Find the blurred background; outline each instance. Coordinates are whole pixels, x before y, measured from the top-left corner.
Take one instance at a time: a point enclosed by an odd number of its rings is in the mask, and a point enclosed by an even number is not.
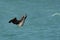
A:
[[[60,40],[60,0],[0,0],[0,40]],[[15,18],[13,17],[17,17],[17,19],[20,19],[23,15],[27,14],[27,19],[25,21],[24,26],[20,27],[11,23],[8,23],[10,19]]]

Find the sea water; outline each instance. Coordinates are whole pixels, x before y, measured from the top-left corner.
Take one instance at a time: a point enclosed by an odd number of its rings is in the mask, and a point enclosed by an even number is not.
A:
[[[0,40],[60,40],[60,0],[0,0]],[[8,23],[9,21],[10,20],[15,17],[18,19],[19,19],[24,15],[27,14],[27,19],[25,21],[24,25],[21,27],[18,26],[14,24],[10,23]]]

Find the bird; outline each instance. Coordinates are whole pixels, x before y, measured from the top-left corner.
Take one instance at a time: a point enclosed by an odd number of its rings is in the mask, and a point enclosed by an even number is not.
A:
[[[13,19],[9,20],[9,23],[12,23],[19,26],[23,26],[25,21],[27,17],[27,15],[23,16],[22,16],[20,20],[16,20],[18,19],[15,17]]]

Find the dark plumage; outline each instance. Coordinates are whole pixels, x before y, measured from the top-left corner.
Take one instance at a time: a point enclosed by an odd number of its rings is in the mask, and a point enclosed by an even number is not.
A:
[[[23,16],[22,16],[20,20],[16,20],[18,19],[16,17],[10,20],[9,23],[11,23],[21,26],[24,24],[25,20],[27,17],[27,15]]]

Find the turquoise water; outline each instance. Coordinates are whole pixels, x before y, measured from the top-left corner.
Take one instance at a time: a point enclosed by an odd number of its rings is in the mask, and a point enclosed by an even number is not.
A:
[[[60,40],[60,0],[0,0],[0,40]],[[23,16],[25,14],[26,13],[28,17],[27,18],[24,24],[24,26],[20,27],[18,27],[18,26],[11,23],[12,24],[8,23],[9,20],[15,17],[17,17],[17,19],[20,19],[22,15]]]

